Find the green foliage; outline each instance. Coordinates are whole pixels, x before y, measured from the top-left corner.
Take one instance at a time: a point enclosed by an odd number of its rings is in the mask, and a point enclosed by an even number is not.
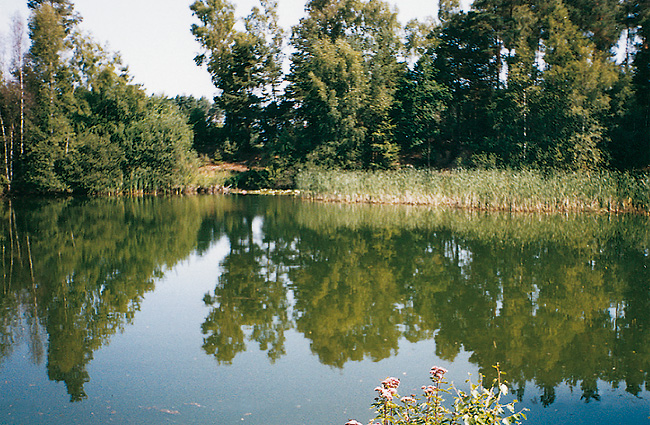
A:
[[[190,186],[196,187],[200,191],[207,190],[209,191],[215,188],[223,188],[228,186],[228,182],[232,176],[232,171],[217,169],[210,165],[205,164],[200,166],[194,178],[190,183]]]
[[[494,16],[486,13],[472,11],[453,15],[441,31],[439,44],[434,51],[428,52],[437,71],[436,80],[445,87],[451,95],[442,118],[444,122],[440,136],[446,143],[452,159],[460,156],[463,152],[490,149],[486,144],[494,135],[489,112],[493,104],[496,90],[499,84],[500,64],[496,58],[500,48],[494,28],[496,24]],[[448,166],[449,162],[440,165]]]
[[[650,106],[647,3],[607,0],[596,5],[580,0],[555,0],[540,5],[512,0],[478,0],[464,13],[455,0],[441,2],[437,21],[409,22],[402,29],[393,10],[382,0],[335,0],[307,2],[305,16],[293,29],[289,73],[283,74],[285,31],[279,26],[276,1],[262,0],[243,20],[236,17],[234,4],[226,0],[196,0],[189,6],[197,22],[190,29],[202,48],[195,61],[206,67],[218,92],[213,104],[205,99],[178,97],[174,100],[193,132],[192,150],[217,160],[251,161],[251,165],[272,168],[271,174],[288,174],[299,165],[353,169],[393,169],[404,163],[430,167],[501,167],[573,170],[589,170],[642,168],[650,164]],[[186,131],[158,131],[151,117],[160,116],[165,126],[175,122],[131,80],[120,58],[78,31],[79,16],[70,0],[30,0],[29,34],[31,41],[28,56],[15,47],[10,72],[3,72],[0,87],[1,165],[7,189],[26,192],[80,192],[93,193],[180,189],[188,179],[180,174],[192,171],[185,150],[159,143],[170,133],[177,138],[172,144],[186,146]],[[618,64],[612,48],[619,39],[626,41],[624,61]],[[167,175],[160,169],[173,155],[178,165]],[[99,139],[110,146],[91,154]],[[135,147],[133,138],[148,146]],[[168,150],[157,155],[151,149]],[[129,163],[143,159],[152,163]],[[150,128],[154,137],[144,136]]]
[[[212,139],[218,126],[218,114],[204,103],[178,99],[177,104],[184,107],[186,115],[181,115],[173,102],[147,96],[141,86],[132,83],[127,68],[117,54],[108,51],[76,27],[81,19],[69,0],[32,1],[28,4],[31,11],[28,27],[31,44],[27,53],[23,49],[24,29],[20,20],[14,19],[12,62],[9,73],[0,72],[0,163],[3,189],[18,193],[67,193],[100,194],[134,192],[179,191],[196,178],[196,155],[192,148],[192,128],[196,134],[197,148],[215,151]]]
[[[626,48],[633,52],[633,56],[626,54],[625,66],[629,66],[631,61],[631,87],[632,95],[628,97],[626,113],[619,124],[621,132],[616,145],[616,157],[619,166],[640,168],[647,167],[650,163],[650,51],[648,41],[650,37],[650,4],[646,2],[627,1],[623,3],[627,13],[625,23],[628,31]]]
[[[65,156],[59,163],[59,173],[68,184],[71,190],[75,192],[89,194],[106,194],[118,192],[123,186],[123,173],[120,165],[124,163],[125,159],[123,152],[105,136],[100,136],[91,132],[86,132],[78,136],[79,140],[75,145],[75,154]]]
[[[191,96],[176,96],[173,100],[186,118],[193,131],[193,149],[200,155],[206,155],[214,157],[219,155],[217,140],[219,136],[220,125],[219,122],[223,113],[217,106],[204,97],[197,99]]]
[[[565,18],[568,12],[564,6],[560,5],[548,12],[545,23],[548,29],[548,39],[546,40],[544,80],[541,84],[541,92],[531,107],[535,112],[539,133],[530,136],[539,140],[530,147],[538,162],[542,165],[560,168],[594,169],[602,166],[606,161],[603,152],[605,134],[604,129],[604,114],[608,113],[610,108],[609,88],[614,84],[618,76],[613,64],[605,59],[587,40],[572,23]]]
[[[21,175],[17,178],[23,184],[35,190],[46,191],[60,191],[66,189],[66,185],[55,172],[55,163],[63,154],[73,132],[71,123],[66,113],[69,106],[71,87],[62,54],[66,45],[69,40],[63,18],[52,4],[45,3],[39,6],[35,6],[29,21],[29,35],[32,42],[29,53],[31,61],[29,72],[28,84],[36,106],[33,113],[35,126],[25,149],[25,160],[21,166]]]
[[[329,165],[341,165],[347,167],[360,166],[362,145],[367,130],[357,125],[362,106],[366,102],[367,82],[363,70],[363,59],[361,54],[353,49],[347,41],[339,40],[335,42],[325,39],[316,42],[311,47],[309,68],[300,71],[308,74],[299,87],[293,87],[294,93],[299,93],[304,107],[304,117],[310,124],[303,136],[306,142],[312,144],[306,148],[312,161]]]
[[[27,7],[32,10],[37,11],[42,8],[48,7],[53,9],[59,17],[60,22],[68,35],[74,26],[80,22],[81,18],[74,10],[74,3],[70,0],[27,0]]]
[[[124,175],[127,181],[126,186],[129,190],[137,192],[141,191],[148,192],[159,190],[170,190],[185,186],[197,165],[194,154],[191,150],[191,131],[187,125],[185,119],[171,102],[165,99],[152,98],[147,106],[145,113],[142,119],[133,123],[125,132],[125,139],[122,143],[125,159]]]
[[[403,68],[397,61],[397,54],[401,49],[396,31],[396,15],[385,2],[347,0],[336,2],[310,2],[307,7],[308,14],[294,30],[293,43],[296,51],[292,57],[292,67],[287,91],[289,99],[297,105],[297,118],[305,124],[298,130],[298,155],[312,163],[328,166],[383,168],[390,168],[395,165],[399,151],[392,137],[393,124],[390,115],[395,93]]]
[[[30,144],[27,148],[23,160],[18,169],[18,174],[16,184],[18,191],[23,190],[38,192],[49,192],[56,193],[65,191],[67,187],[55,169],[54,165],[61,157],[61,151],[58,142],[61,140],[57,138],[47,138],[41,132],[33,131],[30,136]]]
[[[224,111],[225,120],[221,136],[222,151],[227,154],[229,149],[237,160],[247,159],[265,143],[260,134],[261,120],[266,104],[274,99],[277,94],[281,69],[283,33],[277,22],[277,4],[267,0],[262,1],[263,11],[255,8],[245,20],[245,31],[238,30],[235,26],[234,6],[226,0],[197,0],[189,7],[200,24],[193,24],[190,30],[205,51],[194,58],[198,65],[206,64],[211,75],[213,83],[221,94],[214,99],[217,106]],[[228,149],[227,144],[233,145]]]
[[[264,188],[268,188],[272,186],[270,180],[270,174],[267,170],[264,169],[260,170],[250,170],[239,173],[230,178],[226,183],[227,186],[231,186],[235,188],[249,190],[258,190]]]
[[[18,86],[14,82],[14,98],[21,98],[21,112],[12,112],[10,122],[1,122],[4,134],[20,125],[20,137],[4,137],[5,176],[13,190],[24,192],[66,192],[90,194],[177,190],[185,185],[195,171],[195,155],[191,151],[192,137],[187,118],[179,114],[175,106],[163,99],[148,98],[141,87],[131,83],[127,68],[122,63],[119,55],[107,51],[90,37],[79,32],[75,27],[81,18],[74,13],[71,2],[61,0],[53,2],[30,1],[32,12],[29,22],[31,45],[27,65],[25,90],[17,91]],[[23,111],[23,98],[32,98],[27,111]],[[8,115],[2,108],[2,117]]]
[[[393,113],[396,127],[394,133],[399,144],[403,155],[409,155],[413,162],[429,166],[438,163],[437,157],[444,154],[445,145],[441,138],[441,134],[443,116],[451,99],[449,88],[443,86],[436,81],[436,73],[429,55],[422,57],[413,70],[408,72],[402,82],[396,97]]]

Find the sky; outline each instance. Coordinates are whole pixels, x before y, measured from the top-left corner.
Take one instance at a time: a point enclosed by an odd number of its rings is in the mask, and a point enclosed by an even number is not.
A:
[[[136,83],[142,84],[149,94],[163,94],[168,96],[187,95],[213,97],[216,91],[212,85],[208,71],[195,65],[193,58],[200,51],[200,47],[190,32],[191,25],[196,22],[188,7],[194,0],[73,0],[76,10],[83,18],[81,28],[110,51],[120,53]],[[390,4],[398,6],[400,22],[405,23],[414,18],[424,19],[437,13],[437,0],[389,0]],[[18,11],[26,21],[29,14],[25,0],[0,0],[0,35],[8,42],[11,19]],[[287,31],[303,17],[306,0],[277,0],[280,23]],[[257,0],[230,0],[236,7],[236,13],[240,16],[248,15],[252,7],[258,4]]]

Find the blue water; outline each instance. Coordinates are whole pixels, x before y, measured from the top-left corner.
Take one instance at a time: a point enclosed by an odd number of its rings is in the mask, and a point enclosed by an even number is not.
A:
[[[460,250],[443,241],[439,257],[427,256],[438,249],[433,239],[425,244],[413,242],[421,257],[385,258],[385,262],[364,263],[376,245],[392,237],[382,230],[378,236],[362,226],[317,231],[323,220],[312,226],[288,212],[301,208],[293,201],[229,200],[204,201],[175,216],[169,228],[182,228],[196,237],[184,255],[164,253],[147,278],[126,276],[123,280],[145,289],[128,299],[137,306],[102,309],[104,305],[124,305],[106,294],[104,303],[86,295],[83,310],[76,304],[74,282],[84,282],[87,294],[105,294],[111,283],[106,279],[95,292],[89,283],[96,272],[81,272],[109,260],[80,255],[74,273],[63,273],[67,280],[54,280],[47,296],[36,288],[47,283],[38,273],[63,267],[63,260],[28,266],[25,260],[21,283],[4,284],[3,329],[14,329],[0,361],[0,424],[342,424],[353,418],[366,423],[372,418],[373,389],[388,375],[402,379],[400,394],[419,392],[434,364],[449,369],[448,380],[460,388],[467,388],[465,381],[490,368],[490,356],[501,357],[504,364],[526,364],[525,370],[505,370],[518,381],[512,390],[524,388],[518,408],[529,408],[527,424],[650,424],[650,404],[644,380],[635,391],[616,379],[618,389],[601,377],[609,376],[602,359],[639,359],[633,366],[644,376],[648,356],[647,331],[633,327],[644,317],[631,318],[628,328],[613,322],[612,315],[624,320],[623,314],[608,308],[617,304],[631,316],[631,298],[616,300],[615,293],[629,294],[636,285],[622,281],[626,273],[645,280],[644,264],[607,259],[607,270],[618,267],[618,273],[591,275],[599,267],[583,262],[584,248],[562,248],[561,257],[570,259],[568,265],[556,261],[555,266],[576,272],[587,287],[585,303],[595,303],[596,317],[570,286],[553,285],[553,291],[572,293],[552,308],[578,330],[549,326],[541,335],[563,332],[571,338],[566,347],[529,361],[520,361],[513,347],[500,354],[501,344],[527,345],[525,334],[548,305],[543,291],[518,298],[508,293],[515,289],[506,283],[488,305],[493,316],[523,330],[521,340],[480,339],[491,330],[474,332],[470,324],[484,304],[468,301],[472,273],[510,273],[497,263],[493,272],[482,262],[484,242],[457,233],[452,237],[465,238]],[[429,276],[438,276],[430,300],[442,299],[439,304],[417,308],[418,297],[391,286],[404,271],[386,264],[400,263],[399,268],[412,261],[417,265],[415,275],[430,267]],[[223,353],[243,342],[230,360],[220,360],[206,348],[208,317],[226,303],[239,321],[220,315],[217,329],[224,335],[218,348]],[[69,382],[76,382],[67,366],[82,365],[83,397],[71,402],[74,391],[53,373],[55,360]],[[30,257],[37,262],[56,243],[45,239],[42,225],[30,235]],[[613,325],[637,334],[603,354],[597,346],[611,343],[600,339]],[[132,211],[155,233],[150,217],[165,217],[166,201],[153,201],[144,212]],[[441,328],[427,327],[427,313],[449,307],[457,315],[465,310],[469,313],[457,319],[443,315]],[[592,370],[598,391],[587,401],[576,371]],[[77,316],[77,324],[55,340],[50,336],[65,326],[56,322],[68,314]],[[540,381],[547,373],[553,383],[554,399],[545,402]],[[521,267],[539,268],[549,248],[548,241],[536,241],[541,258]],[[536,313],[520,316],[511,311],[526,298]],[[38,299],[39,325],[30,322],[31,294]],[[451,272],[470,281],[463,291],[453,289],[464,281],[442,282]],[[342,312],[371,314],[369,322],[349,321]],[[256,245],[257,272],[249,272],[251,244]],[[230,231],[206,231],[206,225],[229,223]],[[570,352],[573,346],[594,346],[594,353]],[[539,273],[519,270],[517,275],[533,277],[543,287]],[[232,222],[247,223],[250,233],[233,230]],[[392,303],[368,290],[402,297]],[[120,273],[111,270],[110,276],[124,275],[132,267],[120,262]],[[586,327],[582,318],[570,316],[578,306],[580,314],[592,317]],[[141,230],[114,245],[129,246]],[[323,345],[329,339],[342,352],[330,352]],[[89,253],[100,243],[85,235]],[[71,252],[81,250],[82,236],[76,236]],[[626,258],[626,249],[600,246]],[[154,239],[150,252],[163,249],[163,242]],[[79,214],[99,205],[75,205]],[[60,248],[50,258],[66,258],[66,249]],[[30,333],[40,335],[41,354],[33,341]],[[312,289],[309,275],[325,281]],[[67,351],[61,355],[53,352],[53,341]],[[560,370],[544,370],[542,364],[560,364]],[[495,292],[488,281],[478,294]],[[336,213],[357,217],[355,210],[342,211],[337,207]],[[501,247],[504,256],[523,251]],[[611,289],[599,290],[609,284],[603,277],[618,282]],[[352,251],[337,257],[339,244]],[[139,267],[153,267],[136,254]],[[181,234],[163,240],[180,244]],[[643,257],[643,236],[635,244]],[[261,284],[250,291],[246,288],[261,277]],[[427,236],[433,238],[450,229],[439,229]],[[452,264],[435,263],[454,255]],[[320,247],[311,239],[338,246]],[[274,217],[283,217],[281,225],[273,226]],[[55,285],[61,282],[70,283],[65,291]],[[534,348],[522,347],[522,353],[534,353]],[[402,234],[398,247],[404,246],[407,236]],[[272,355],[280,334],[280,350]],[[357,252],[365,253],[343,266]],[[276,304],[277,287],[284,291]],[[457,347],[448,346],[457,334]],[[590,333],[597,322],[605,325]],[[330,304],[336,310],[319,310]],[[374,280],[364,286],[364,276]],[[206,303],[206,293],[216,298]],[[63,303],[70,309],[60,314]],[[60,219],[53,228],[63,228]],[[358,310],[369,303],[369,310]],[[360,322],[364,330],[357,335]]]

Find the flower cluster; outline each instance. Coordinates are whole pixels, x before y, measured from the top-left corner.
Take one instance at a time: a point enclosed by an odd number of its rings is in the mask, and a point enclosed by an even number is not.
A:
[[[443,378],[448,371],[444,368],[435,366],[430,370],[431,385],[422,386],[424,398],[420,400],[415,395],[400,397],[397,391],[401,381],[393,377],[386,378],[375,390],[379,393],[373,404],[377,416],[368,425],[434,425],[467,423],[471,419],[472,423],[509,424],[520,424],[522,419],[526,419],[524,409],[516,413],[514,406],[516,400],[503,405],[500,401],[502,395],[507,395],[507,388],[501,379],[501,372],[497,366],[497,377],[492,386],[487,388],[483,387],[482,374],[477,385],[473,384],[468,380],[471,389],[469,393],[458,389],[452,384],[447,388],[442,388],[446,383]],[[456,393],[452,411],[444,405],[444,394],[451,394],[451,389]],[[355,420],[350,420],[344,425],[363,425]],[[512,412],[507,416],[503,416],[506,411]]]
[[[437,381],[442,381],[442,380],[444,376],[448,371],[447,369],[441,367],[435,366],[431,368],[430,372],[432,379],[436,380]]]
[[[399,379],[392,377],[388,377],[381,383],[382,385],[375,388],[375,391],[379,392],[379,397],[392,402],[393,397],[397,395],[397,388],[399,387],[400,381]]]
[[[400,381],[399,379],[393,377],[389,377],[382,381],[382,385],[387,388],[393,388],[395,389],[399,387]]]
[[[431,385],[427,385],[429,386],[423,386],[420,388],[424,391],[424,395],[427,397],[431,397],[435,395],[438,390],[437,388]]]
[[[411,404],[416,404],[417,402],[414,395],[410,396],[406,396],[401,398],[400,401],[406,405]]]

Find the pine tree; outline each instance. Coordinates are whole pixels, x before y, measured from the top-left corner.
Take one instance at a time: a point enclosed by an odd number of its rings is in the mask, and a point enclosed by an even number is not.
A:
[[[442,29],[438,46],[432,53],[438,81],[448,88],[452,98],[443,118],[442,137],[448,144],[448,149],[453,158],[463,154],[485,151],[490,149],[489,143],[493,140],[489,111],[494,105],[494,96],[499,84],[500,72],[498,51],[500,47],[495,29],[494,15],[482,12],[471,11],[454,15]]]
[[[408,156],[411,161],[418,162],[429,167],[440,162],[444,153],[445,146],[440,136],[443,116],[451,99],[449,89],[436,81],[436,72],[430,55],[424,55],[417,63],[413,70],[409,70],[403,80],[397,93],[393,112],[396,128],[394,133],[404,155]]]
[[[634,34],[638,39],[632,65],[633,72],[632,77],[632,83],[634,91],[634,97],[631,103],[630,122],[632,130],[629,134],[626,145],[621,148],[626,153],[621,162],[637,167],[644,167],[650,165],[650,1],[634,1],[632,5],[628,4],[630,24]]]

